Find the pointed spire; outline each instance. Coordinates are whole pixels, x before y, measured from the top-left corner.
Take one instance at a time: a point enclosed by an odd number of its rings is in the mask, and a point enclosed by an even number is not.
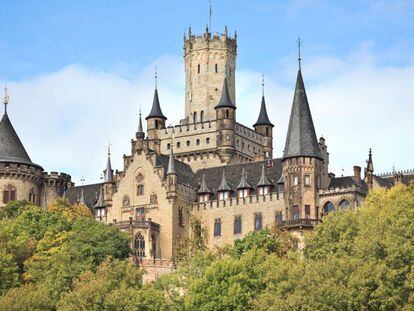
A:
[[[210,194],[212,193],[210,189],[208,187],[205,180],[205,175],[203,172],[201,184],[199,190],[198,189],[198,194]]]
[[[146,117],[146,121],[147,120],[151,118],[161,118],[165,120],[167,119],[163,114],[161,109],[159,99],[157,85],[157,78],[158,80],[157,72],[157,68],[155,68],[155,86],[153,102],[152,107],[150,114]]]
[[[261,176],[257,185],[257,187],[271,186],[273,185],[271,181],[266,177],[265,170],[265,163],[264,165],[263,163],[262,168]]]
[[[84,191],[82,187],[81,191],[81,195],[79,201],[79,205],[82,205],[87,206],[85,202],[84,195]]]
[[[4,90],[4,101],[3,99],[4,107],[4,114],[7,114],[7,106],[9,103],[9,97],[7,84],[6,83]]]
[[[104,197],[103,188],[101,185],[99,195],[97,202],[94,207],[97,208],[104,208],[105,206],[104,201]]]
[[[108,156],[106,169],[104,171],[104,182],[108,183],[106,182],[112,183],[113,181],[113,171],[111,165],[110,154],[111,156],[110,149],[110,143],[108,143],[108,152],[107,154]]]
[[[242,171],[241,178],[239,183],[237,187],[237,189],[253,189],[253,188],[250,184],[247,179],[247,176],[245,172],[245,168],[243,166]]]
[[[259,125],[264,125],[274,127],[274,126],[270,121],[267,112],[264,94],[264,78],[262,74],[262,96],[260,112],[258,118],[256,122],[253,126],[255,127]]]
[[[141,113],[141,109],[140,107],[139,116],[139,121],[138,130],[136,136],[138,138],[144,139],[145,137],[145,132],[143,131],[142,118]]]
[[[220,185],[218,189],[216,190],[220,192],[228,191],[232,191],[231,187],[229,185],[226,179],[225,170],[224,168],[223,170],[222,177]]]
[[[301,70],[298,70],[298,72],[295,90],[288,129],[283,158],[284,159],[301,156],[312,157],[322,159],[314,127],[303,80]]]
[[[232,101],[229,94],[228,86],[227,82],[227,78],[225,76],[223,84],[222,93],[219,103],[216,105],[215,109],[220,108],[229,107],[227,108],[232,108],[236,109],[236,107]]]
[[[369,156],[367,162],[367,170],[368,172],[372,172],[374,171],[373,162],[372,155],[372,151],[370,147],[369,152]]]
[[[173,145],[174,144],[170,143],[170,151],[168,165],[167,175],[174,174],[176,174],[175,168],[175,164],[173,150]]]

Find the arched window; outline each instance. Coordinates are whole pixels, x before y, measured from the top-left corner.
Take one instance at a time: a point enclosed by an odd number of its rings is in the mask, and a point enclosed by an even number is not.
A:
[[[193,114],[193,123],[196,123],[197,114],[195,111]]]
[[[218,64],[215,64],[215,73],[218,73]]]
[[[130,200],[128,196],[126,194],[123,198],[122,203],[122,207],[125,208],[129,208],[130,206]]]
[[[328,202],[324,205],[323,212],[325,214],[327,214],[334,211],[335,209],[333,203],[329,202]]]
[[[350,204],[349,201],[344,199],[344,200],[341,201],[339,205],[340,209],[340,210],[344,211],[347,210]]]
[[[137,196],[141,196],[144,195],[144,191],[143,176],[142,174],[139,174],[136,179],[137,181]]]
[[[200,122],[203,123],[204,117],[204,111],[201,111],[200,116]]]
[[[3,191],[3,203],[5,204],[9,202],[10,201],[15,201],[17,197],[17,192],[15,187],[11,185],[8,185]]]
[[[198,64],[197,71],[198,69],[198,74],[200,74],[200,64]]]
[[[134,243],[134,247],[136,256],[141,257],[145,257],[145,241],[143,236],[140,231],[135,237]]]

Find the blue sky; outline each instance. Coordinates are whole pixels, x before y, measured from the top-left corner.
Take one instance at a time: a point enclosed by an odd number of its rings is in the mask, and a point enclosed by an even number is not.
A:
[[[73,175],[76,182],[84,175],[89,182],[97,181],[105,163],[104,146],[108,139],[113,140],[113,159],[115,168],[122,169],[121,155],[129,151],[129,141],[134,135],[139,105],[145,114],[150,108],[152,92],[152,70],[157,64],[160,77],[160,95],[163,108],[172,123],[177,122],[183,115],[183,89],[182,38],[190,23],[194,34],[203,32],[208,18],[208,1],[15,1],[3,0],[0,7],[0,83],[8,82],[12,98],[10,108],[13,122],[33,160],[49,170],[65,171]],[[256,121],[247,108],[260,103],[260,73],[266,75],[266,94],[272,121],[276,124],[275,155],[280,156],[285,138],[296,72],[296,40],[299,34],[303,41],[303,71],[317,133],[326,137],[331,156],[331,170],[338,174],[351,173],[353,164],[364,165],[369,146],[373,148],[377,172],[390,171],[393,165],[398,169],[413,168],[414,145],[411,140],[414,90],[414,1],[324,1],[308,0],[286,1],[253,1],[213,0],[212,29],[221,32],[227,23],[231,33],[238,31],[237,91],[239,120],[249,125]],[[176,113],[175,104],[182,106],[182,111]]]

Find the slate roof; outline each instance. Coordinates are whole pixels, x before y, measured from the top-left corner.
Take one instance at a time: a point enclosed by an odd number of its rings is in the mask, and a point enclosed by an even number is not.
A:
[[[375,175],[374,174],[373,179],[382,187],[391,188],[394,184],[394,178],[383,178],[379,176]]]
[[[100,191],[100,189],[103,185],[103,183],[95,183],[97,184],[92,184],[72,187],[68,188],[65,195],[68,200],[70,204],[76,204],[78,200],[78,198],[80,199],[83,189],[83,193],[85,204],[86,206],[90,208],[94,207],[97,201],[98,196]]]
[[[228,183],[226,178],[225,169],[223,169],[222,176],[222,178],[219,186],[217,190],[218,191],[224,191],[222,192],[228,191],[232,191],[232,190]]]
[[[261,175],[262,166],[264,163],[267,178],[272,181],[279,180],[282,173],[282,159],[271,159],[272,167],[267,167],[268,160],[264,161],[251,162],[239,164],[228,165],[224,167],[216,167],[203,169],[196,172],[192,180],[192,185],[198,189],[200,186],[203,174],[205,174],[205,181],[210,190],[215,193],[220,187],[222,177],[223,169],[225,169],[226,179],[228,186],[233,190],[235,190],[239,183],[242,175],[243,166],[247,177],[252,185],[258,185]]]
[[[202,179],[201,183],[200,188],[199,188],[197,193],[200,194],[208,194],[212,193],[208,186],[207,185],[205,181],[205,176],[203,173],[202,178]]]
[[[314,157],[322,159],[320,151],[308,102],[304,84],[301,72],[301,69],[298,72],[294,96],[287,135],[283,157],[283,159],[300,156]]]
[[[228,86],[227,82],[227,78],[224,78],[222,92],[221,97],[219,102],[215,107],[215,109],[220,108],[224,108],[229,107],[227,108],[232,108],[236,109],[236,107],[234,103],[232,101],[229,94]]]
[[[39,165],[33,163],[30,158],[17,134],[6,112],[2,118],[0,122],[0,162],[9,162],[23,164],[33,165],[39,167]]]
[[[265,164],[264,162],[262,165],[262,167],[261,176],[258,183],[257,182],[257,186],[272,186],[274,185],[273,181],[269,180],[266,175]]]
[[[178,182],[189,185],[192,185],[192,179],[194,175],[194,173],[189,165],[187,164],[174,159],[174,165],[175,171],[177,175]],[[156,166],[162,166],[164,169],[164,178],[165,178],[168,171],[169,157],[169,156],[161,154],[156,156]],[[198,185],[197,188],[198,190]]]
[[[361,189],[367,190],[368,188],[366,183],[362,180],[359,181],[361,182],[357,182],[353,176],[345,176],[343,177],[338,177],[332,178],[330,183],[329,188],[345,188],[355,186],[363,188]]]
[[[259,125],[265,125],[273,127],[275,126],[270,122],[267,112],[265,101],[265,97],[263,96],[262,95],[261,106],[259,116],[256,122],[253,126],[255,127]]]
[[[167,119],[163,114],[161,109],[159,99],[157,87],[154,92],[154,95],[152,107],[150,114],[146,117],[146,121],[147,120],[150,118],[161,118],[165,120]]]

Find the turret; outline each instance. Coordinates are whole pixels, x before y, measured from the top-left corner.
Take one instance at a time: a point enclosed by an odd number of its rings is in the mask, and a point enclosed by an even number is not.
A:
[[[267,112],[264,93],[264,83],[262,77],[262,95],[260,111],[258,118],[256,122],[253,126],[255,129],[255,131],[264,136],[264,146],[263,151],[266,158],[272,158],[273,148],[273,129],[274,125],[270,121]]]
[[[262,167],[261,176],[257,185],[257,193],[260,195],[265,195],[272,191],[273,183],[267,178],[265,170],[265,164],[263,164]]]
[[[154,93],[153,102],[150,114],[146,117],[147,123],[147,128],[148,138],[151,140],[157,140],[159,139],[158,135],[158,131],[165,128],[165,122],[167,119],[162,112],[159,99],[157,85],[157,75],[156,73],[155,80],[155,88]]]
[[[218,135],[217,144],[218,150],[218,154],[222,163],[230,163],[235,153],[235,133],[236,111],[236,107],[230,97],[227,83],[227,79],[225,77],[223,84],[222,90],[222,94],[219,103],[215,106],[216,112],[217,125]]]
[[[220,200],[224,200],[228,199],[231,195],[233,191],[229,185],[226,179],[225,169],[223,169],[222,177],[221,182],[218,189],[217,188],[218,199]]]
[[[282,173],[285,179],[284,185],[286,212],[285,219],[291,220],[308,219],[318,219],[318,206],[319,202],[318,193],[320,186],[323,161],[315,131],[303,80],[300,63],[300,49],[299,51],[299,65],[294,96],[284,151],[282,161],[283,169]]]
[[[249,196],[250,196],[251,192],[254,189],[248,181],[247,176],[245,172],[245,168],[243,167],[242,169],[241,178],[239,183],[236,189],[237,189],[237,196],[240,198],[245,198]]]
[[[97,202],[94,207],[94,215],[96,220],[106,223],[106,208],[104,202],[104,191],[103,187],[100,187],[99,197],[98,198]]]
[[[139,116],[139,120],[138,129],[136,133],[136,137],[137,139],[141,139],[141,140],[145,138],[145,133],[143,129],[141,113],[141,112],[140,110]]]
[[[198,195],[199,201],[200,203],[205,202],[207,202],[211,200],[213,193],[206,184],[204,172],[203,174],[201,183],[197,193]]]
[[[107,163],[105,170],[103,171],[104,175],[104,182],[103,186],[104,190],[104,194],[103,199],[106,205],[111,205],[113,192],[114,185],[113,168],[112,170],[110,155],[111,155],[110,148],[110,144],[108,144]]]
[[[172,199],[176,197],[177,195],[177,173],[175,169],[174,155],[173,152],[173,144],[171,144],[169,158],[167,173],[167,197],[168,199]]]

